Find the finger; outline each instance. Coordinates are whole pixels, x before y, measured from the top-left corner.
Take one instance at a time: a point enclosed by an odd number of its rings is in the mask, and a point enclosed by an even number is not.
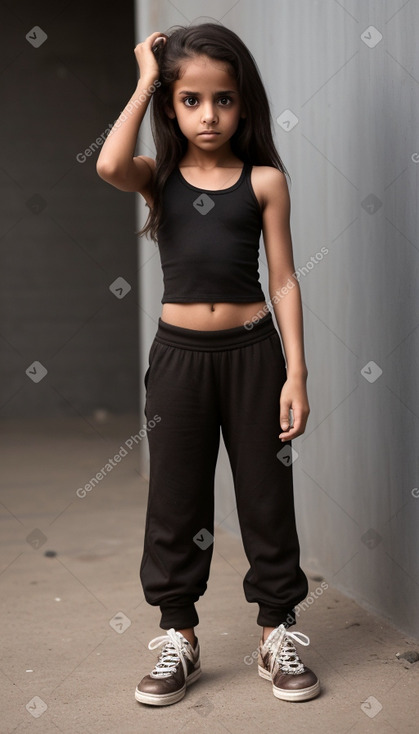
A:
[[[150,34],[147,38],[142,41],[141,41],[136,44],[136,48],[143,45],[150,44],[152,45],[157,39],[157,38],[162,37],[162,38],[166,35],[159,31],[157,31]]]
[[[160,41],[164,42],[167,40],[168,36],[165,34],[161,32],[154,32],[149,38],[153,46],[156,42]]]
[[[303,409],[299,406],[294,404],[292,408],[289,409],[290,419],[289,417],[287,428],[292,428],[296,426],[301,427],[304,421]],[[282,419],[281,421],[281,428],[282,426]]]
[[[283,401],[280,405],[280,424],[281,428],[285,431],[292,427],[292,420],[290,420],[291,403]]]
[[[288,432],[296,430],[298,431],[301,427],[302,422],[301,417],[302,416],[294,416],[296,415],[292,416],[291,421],[288,421],[288,425],[285,427],[282,426],[282,420],[281,423],[282,432],[278,435],[282,436],[282,433],[290,433]]]
[[[152,47],[152,52],[155,54],[159,52],[165,45],[166,44],[166,40],[163,36],[159,36],[153,43],[151,49]]]
[[[156,42],[152,47],[152,50],[155,54],[155,52],[160,50],[164,45],[164,44],[161,40],[160,42]]]
[[[282,443],[283,442],[290,441],[294,439],[303,433],[303,431],[298,429],[296,426],[288,431],[279,434],[279,437]]]

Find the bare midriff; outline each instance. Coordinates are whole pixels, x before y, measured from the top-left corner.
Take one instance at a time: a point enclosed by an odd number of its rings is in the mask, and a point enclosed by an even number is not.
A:
[[[199,330],[215,330],[232,328],[242,326],[247,322],[261,318],[269,312],[265,301],[247,303],[226,303],[222,302],[212,303],[164,303],[160,318],[167,323],[185,328]]]

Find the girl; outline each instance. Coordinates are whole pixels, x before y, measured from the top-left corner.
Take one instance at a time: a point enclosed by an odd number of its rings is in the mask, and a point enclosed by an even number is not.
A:
[[[168,633],[150,641],[149,649],[164,645],[154,668],[137,686],[134,697],[143,704],[166,705],[179,701],[201,672],[199,643],[193,628],[200,622],[194,605],[206,590],[213,548],[214,514],[214,477],[221,428],[232,469],[242,540],[250,567],[243,582],[246,600],[259,603],[257,622],[262,628],[258,652],[258,675],[272,682],[274,696],[291,702],[315,697],[321,689],[316,675],[302,663],[292,641],[309,644],[308,636],[288,630],[295,622],[294,606],[307,597],[308,581],[299,564],[299,543],[295,522],[290,441],[304,432],[310,408],[307,399],[301,296],[294,270],[290,225],[290,201],[284,166],[273,143],[269,103],[253,57],[237,35],[220,24],[205,23],[153,33],[134,49],[141,74],[135,91],[107,138],[97,162],[98,176],[121,190],[140,192],[151,211],[140,234],[149,234],[158,244],[164,280],[163,306],[144,379],[146,391],[145,417],[160,416],[149,432],[150,476],[144,547],[140,575],[146,601],[161,608],[160,627]],[[134,155],[138,132],[150,100],[156,159]],[[269,291],[286,357],[258,278],[258,249],[262,230],[269,272]]]

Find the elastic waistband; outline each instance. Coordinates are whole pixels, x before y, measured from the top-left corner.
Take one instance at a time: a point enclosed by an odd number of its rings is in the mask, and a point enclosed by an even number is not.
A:
[[[266,315],[254,322],[250,320],[241,326],[219,330],[200,330],[190,329],[170,324],[159,318],[155,341],[180,348],[207,351],[218,351],[235,348],[260,341],[277,332],[270,311]]]

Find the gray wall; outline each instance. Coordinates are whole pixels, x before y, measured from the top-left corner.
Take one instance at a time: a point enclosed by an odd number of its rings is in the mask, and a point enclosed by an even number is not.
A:
[[[127,2],[125,11],[119,13],[95,0],[88,3],[75,0],[70,3],[10,3],[1,7],[2,41],[0,51],[1,146],[0,181],[1,210],[0,325],[0,417],[44,416],[89,414],[101,407],[117,413],[138,411],[138,327],[135,195],[121,193],[98,178],[95,168],[98,151],[90,147],[117,117],[136,85],[136,66],[132,51],[134,44],[134,8]],[[124,298],[117,298],[108,288],[120,276],[132,286]],[[43,380],[36,382],[25,371],[36,361],[48,370]],[[38,25],[48,38],[38,46],[39,32],[27,33]],[[32,376],[41,376],[40,366],[29,369]]]
[[[300,270],[311,412],[305,434],[292,443],[299,455],[294,464],[296,509],[304,570],[322,574],[327,581],[409,633],[419,635],[418,533],[419,491],[419,397],[416,381],[419,343],[417,182],[419,169],[418,106],[419,58],[414,52],[414,30],[419,24],[419,3],[396,0],[387,2],[287,0],[257,4],[241,0],[225,13],[225,2],[211,2],[211,16],[237,32],[254,54],[269,92],[277,146],[291,175],[292,227],[296,268]],[[144,239],[140,246],[142,375],[146,369],[147,353],[157,324],[162,288],[159,260],[153,244]],[[174,3],[137,2],[137,40],[176,24],[188,24],[207,12],[207,3],[178,1]],[[227,452],[221,447],[217,472],[217,520],[222,527],[239,532]],[[361,39],[368,26],[373,26],[384,36],[372,49]],[[276,119],[290,108],[298,123],[287,132]],[[142,132],[142,152],[149,154],[153,147],[150,135]],[[267,298],[266,262],[262,248],[260,270]],[[145,207],[138,203],[139,220],[143,221]],[[324,257],[317,256],[323,246],[328,252]]]

